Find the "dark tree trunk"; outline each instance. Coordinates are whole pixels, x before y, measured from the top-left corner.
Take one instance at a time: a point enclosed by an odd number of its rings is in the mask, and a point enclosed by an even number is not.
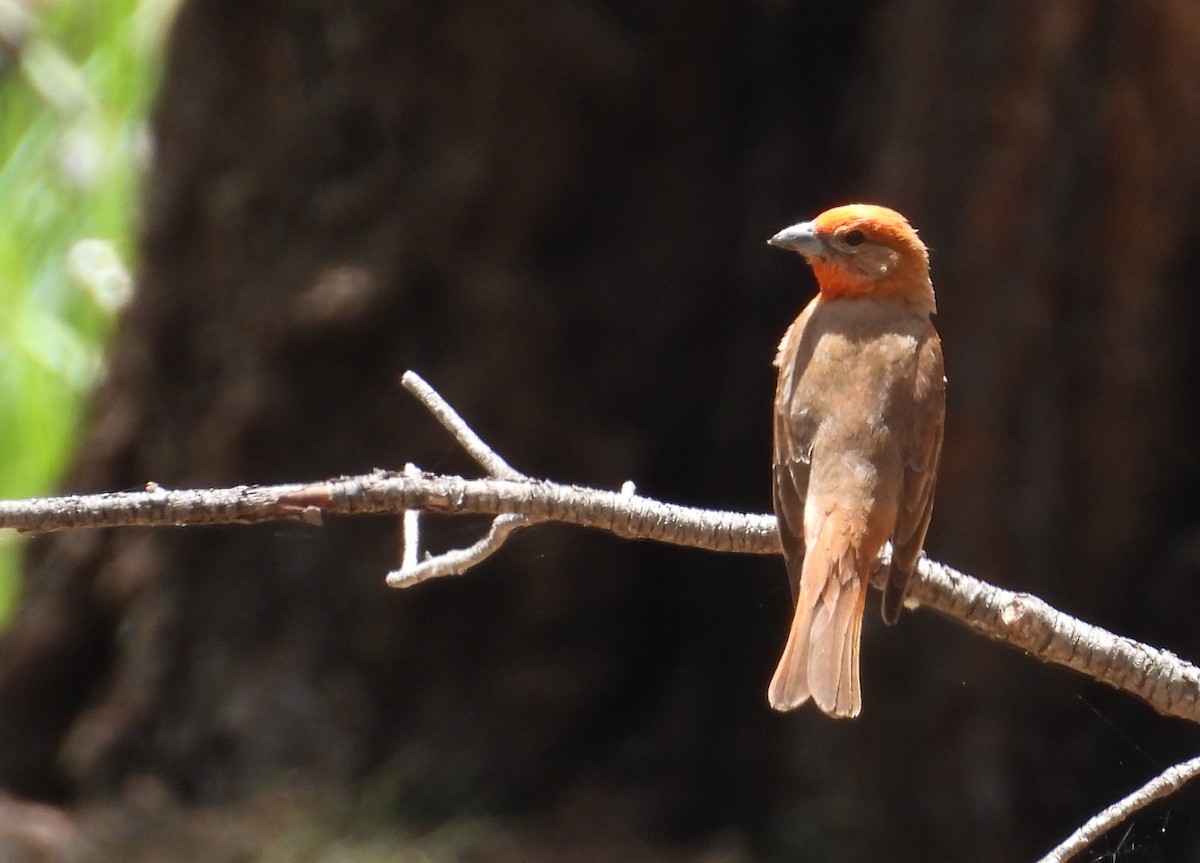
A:
[[[139,290],[122,324],[67,488],[77,490],[286,481],[403,465],[469,473],[475,469],[397,388],[398,373],[414,367],[432,381],[515,466],[531,474],[615,487],[627,478],[664,499],[761,511],[769,507],[769,417],[774,343],[813,289],[803,264],[764,247],[773,230],[837,202],[872,198],[906,211],[932,247],[950,389],[947,440],[930,553],[1182,655],[1200,657],[1195,438],[1197,217],[1200,165],[1200,19],[1186,0],[1138,4],[898,2],[871,4],[620,2],[190,1],[180,12],[155,125],[158,158],[147,185]],[[810,710],[775,717],[763,695],[791,610],[781,564],[626,544],[578,531],[538,527],[470,576],[395,594],[382,585],[398,545],[393,521],[358,519],[332,525],[74,533],[39,538],[30,548],[26,596],[0,652],[0,782],[21,794],[58,800],[103,799],[150,775],[189,801],[231,800],[294,768],[351,784],[380,771],[392,775],[397,818],[425,821],[473,811],[547,813],[587,794],[658,839],[736,835],[756,857],[1019,860],[1042,850],[1083,817],[1187,749],[1187,734],[1118,697],[1043,668],[922,613],[893,630],[867,625],[863,719],[838,724]],[[441,524],[441,544],[471,542],[476,524]]]

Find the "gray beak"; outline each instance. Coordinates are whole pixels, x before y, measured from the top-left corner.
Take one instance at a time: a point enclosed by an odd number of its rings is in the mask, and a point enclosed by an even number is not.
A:
[[[815,233],[814,226],[811,221],[804,221],[783,229],[768,240],[768,245],[796,252],[803,255],[814,255],[821,254],[824,250],[824,243]]]

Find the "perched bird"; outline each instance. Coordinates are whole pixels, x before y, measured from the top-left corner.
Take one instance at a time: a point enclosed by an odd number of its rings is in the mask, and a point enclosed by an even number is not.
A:
[[[943,432],[945,387],[940,339],[930,319],[936,308],[925,246],[903,216],[882,206],[855,204],[830,209],[813,220],[788,227],[769,239],[769,244],[804,255],[816,275],[819,293],[786,331],[777,352],[778,381],[774,406],[773,498],[784,555],[796,605],[789,637],[767,693],[771,707],[785,712],[812,698],[822,711],[836,717],[855,717],[861,710],[859,659],[861,628],[870,575],[885,541],[893,541],[893,556],[882,605],[883,620],[893,624],[898,619],[906,587],[919,558],[930,519]]]

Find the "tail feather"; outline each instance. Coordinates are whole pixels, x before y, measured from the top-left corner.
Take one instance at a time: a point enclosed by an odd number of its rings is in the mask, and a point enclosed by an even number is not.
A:
[[[809,651],[810,647],[809,632],[812,613],[811,607],[804,604],[797,604],[793,621],[784,650],[768,689],[768,701],[775,710],[784,711],[795,709],[809,699],[811,693],[808,682]]]
[[[858,556],[852,548],[832,554],[827,537],[820,537],[809,549],[805,559],[794,618],[782,656],[768,690],[768,699],[772,707],[781,711],[795,709],[811,697],[822,711],[834,717],[854,717],[860,712],[859,655],[862,621],[868,586],[867,574],[859,572]]]
[[[862,624],[868,581],[856,572],[854,555],[847,555],[841,559],[840,572],[833,574],[827,584],[827,590],[809,632],[810,645],[808,668],[809,685],[813,699],[820,709],[833,716],[846,717],[857,716],[862,708],[859,671],[859,655]]]

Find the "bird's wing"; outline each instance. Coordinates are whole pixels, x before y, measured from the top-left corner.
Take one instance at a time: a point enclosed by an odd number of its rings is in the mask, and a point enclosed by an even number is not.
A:
[[[892,569],[884,593],[882,616],[887,623],[895,623],[902,607],[905,592],[920,555],[930,521],[936,478],[942,443],[945,412],[945,382],[942,351],[938,335],[931,322],[923,335],[918,353],[912,401],[899,429],[899,441],[905,466],[893,542]]]
[[[773,441],[773,503],[794,601],[797,598],[805,549],[804,513],[808,486],[815,422],[806,421],[804,406],[793,403],[795,387],[812,350],[803,345],[807,324],[817,300],[813,300],[789,328],[781,341],[775,362],[779,369],[774,410]]]

